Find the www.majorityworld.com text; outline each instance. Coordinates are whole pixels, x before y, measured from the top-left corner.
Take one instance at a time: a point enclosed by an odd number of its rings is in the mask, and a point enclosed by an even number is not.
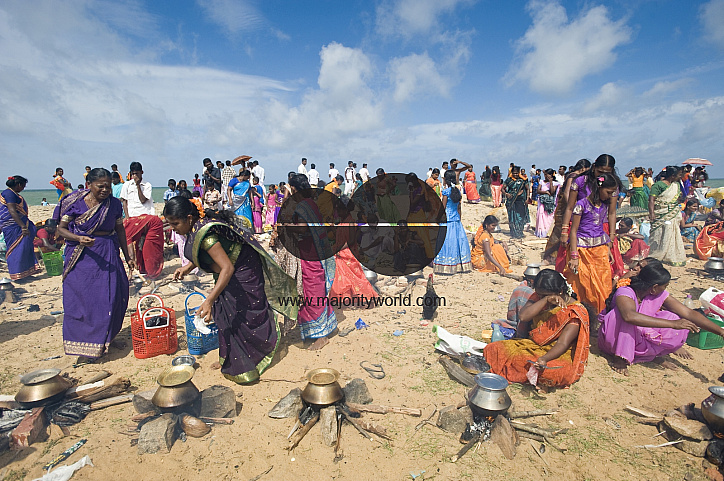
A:
[[[332,297],[321,296],[315,297],[293,296],[278,298],[279,304],[283,306],[299,306],[297,307],[312,306],[351,307],[392,307],[431,306],[446,306],[446,301],[445,297],[440,297],[424,296],[418,297],[413,300],[411,295],[404,296],[402,294],[395,296],[380,296],[376,297],[356,296]]]

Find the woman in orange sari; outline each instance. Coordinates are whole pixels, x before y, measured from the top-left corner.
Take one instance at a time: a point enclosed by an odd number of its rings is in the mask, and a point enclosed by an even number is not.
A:
[[[536,277],[533,284],[535,293],[520,313],[520,320],[516,334],[520,338],[489,343],[484,349],[484,357],[491,367],[491,372],[501,375],[511,382],[523,383],[527,381],[537,386],[550,387],[568,387],[582,377],[589,354],[590,331],[588,314],[583,305],[575,300],[575,296],[562,275],[551,269],[544,269]]]
[[[499,221],[494,215],[487,215],[475,236],[473,248],[471,252],[471,261],[474,269],[483,272],[496,272],[501,275],[512,272],[507,254],[507,248],[505,244],[494,240],[492,234],[498,226]]]
[[[480,203],[480,198],[477,187],[477,177],[473,170],[473,166],[470,165],[464,177],[464,182],[466,197],[468,203]]]

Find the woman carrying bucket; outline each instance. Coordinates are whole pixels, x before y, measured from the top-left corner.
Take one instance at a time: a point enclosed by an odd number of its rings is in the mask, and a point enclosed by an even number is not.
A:
[[[238,383],[248,383],[257,380],[262,372],[270,365],[279,343],[280,335],[274,311],[296,320],[298,307],[294,306],[281,306],[280,300],[297,296],[294,280],[285,273],[269,256],[251,235],[237,224],[232,213],[228,211],[208,211],[202,220],[195,204],[182,197],[176,197],[169,200],[164,209],[164,216],[177,234],[186,236],[185,256],[193,262],[175,271],[174,278],[181,279],[197,266],[208,272],[212,272],[216,281],[215,286],[197,310],[196,315],[208,324],[213,320],[218,327],[220,364],[222,372],[226,378]]]

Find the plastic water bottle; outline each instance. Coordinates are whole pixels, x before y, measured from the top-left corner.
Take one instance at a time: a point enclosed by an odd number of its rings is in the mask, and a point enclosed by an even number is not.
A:
[[[497,324],[493,324],[493,333],[491,338],[491,342],[494,342],[504,340],[505,338],[503,334],[500,330],[500,326]]]
[[[691,295],[689,293],[686,297],[686,298],[683,303],[684,306],[692,310],[696,308],[695,303],[693,300]]]

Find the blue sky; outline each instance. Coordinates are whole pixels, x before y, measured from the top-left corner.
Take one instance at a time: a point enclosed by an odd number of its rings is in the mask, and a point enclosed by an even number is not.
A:
[[[198,0],[157,1],[85,0],[3,0],[0,7],[0,175],[22,174],[31,180],[29,188],[45,188],[55,166],[63,166],[70,181],[79,183],[85,165],[106,166],[141,161],[150,182],[162,187],[170,177],[191,179],[206,156],[223,161],[245,153],[261,161],[271,182],[282,180],[304,157],[326,170],[328,163],[367,162],[371,168],[422,173],[452,156],[474,164],[479,173],[485,165],[557,166],[608,153],[615,156],[623,173],[634,165],[660,167],[694,157],[709,158],[715,165],[708,170],[714,177],[724,177],[724,81],[724,0],[696,1],[647,0],[592,2],[585,1],[399,0],[360,1]]]

